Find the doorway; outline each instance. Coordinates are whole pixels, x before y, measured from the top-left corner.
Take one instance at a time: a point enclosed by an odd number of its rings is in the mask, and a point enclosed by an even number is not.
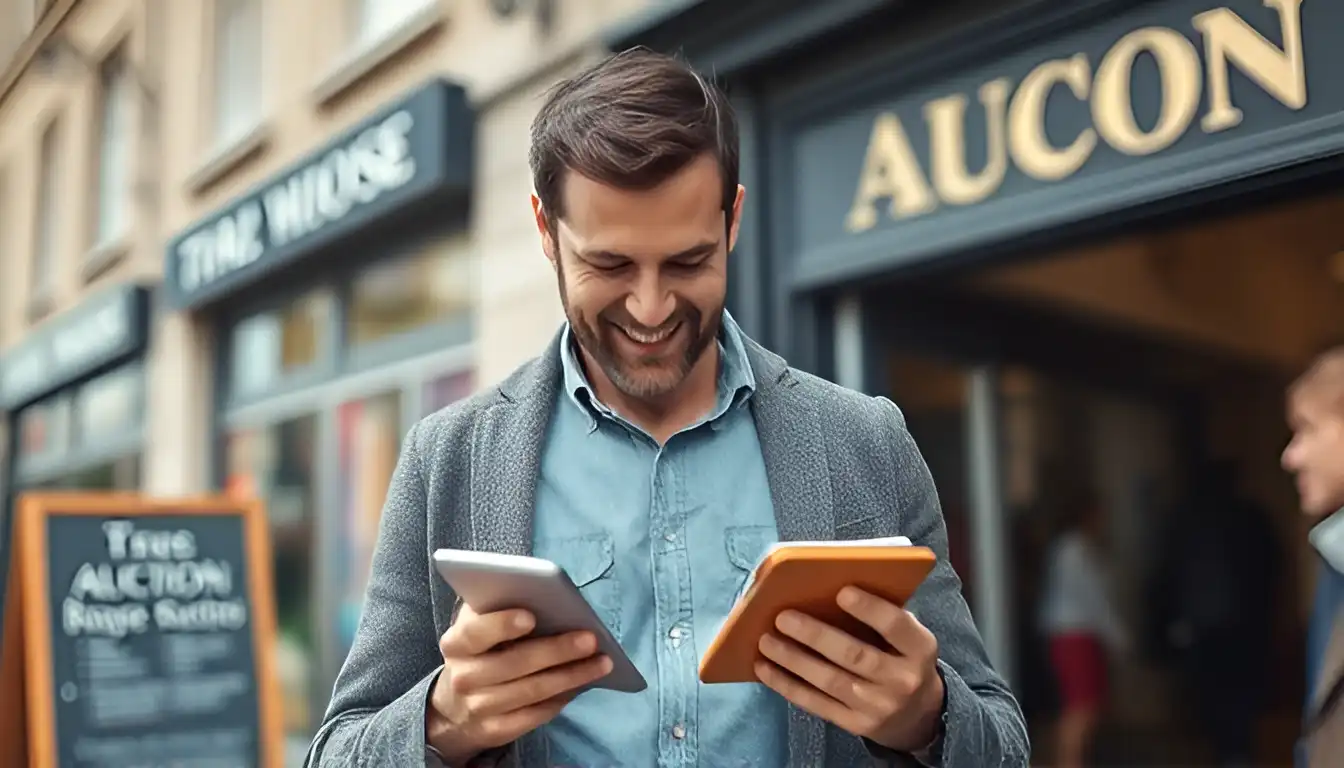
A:
[[[1264,677],[1247,731],[1257,765],[1289,765],[1302,703],[1302,649],[1314,573],[1292,484],[1277,464],[1288,433],[1283,420],[1283,388],[1321,347],[1344,331],[1344,239],[1332,223],[1344,215],[1344,195],[1290,201],[1131,234],[1066,250],[1019,255],[1011,261],[874,288],[864,302],[864,332],[880,364],[872,387],[901,406],[938,486],[949,525],[950,555],[981,623],[986,598],[974,593],[987,546],[977,543],[976,471],[968,459],[968,381],[973,370],[996,370],[993,408],[999,459],[994,469],[1005,520],[1002,540],[992,544],[1009,564],[1013,686],[1029,716],[1036,752],[1048,764],[1050,726],[1059,704],[1057,682],[1037,630],[1045,565],[1064,508],[1083,486],[1104,508],[1110,561],[1109,593],[1132,636],[1130,648],[1110,654],[1112,683],[1106,719],[1095,746],[1094,765],[1213,765],[1218,740],[1215,725],[1192,716],[1201,710],[1189,649],[1182,651],[1181,624],[1158,605],[1189,578],[1172,576],[1171,556],[1197,550],[1201,532],[1223,534],[1231,526],[1202,502],[1216,467],[1237,469],[1221,483],[1239,499],[1221,507],[1254,507],[1256,553],[1243,559],[1263,574],[1268,644],[1256,653]],[[1192,571],[1238,575],[1224,556]]]

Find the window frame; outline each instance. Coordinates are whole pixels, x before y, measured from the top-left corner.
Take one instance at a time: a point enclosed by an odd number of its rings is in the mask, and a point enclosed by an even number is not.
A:
[[[136,91],[134,66],[128,41],[124,40],[115,45],[98,64],[94,130],[95,182],[91,190],[92,202],[90,214],[91,254],[111,245],[128,236],[132,226],[137,146],[135,132]],[[121,166],[112,175],[120,175],[120,181],[109,179],[109,163]],[[109,135],[120,130],[119,146],[109,145]],[[117,213],[108,216],[108,205],[115,206]],[[110,119],[113,110],[120,110],[120,115]],[[109,183],[119,186],[120,190],[108,189]],[[111,131],[113,118],[120,125]]]
[[[348,25],[347,46],[357,53],[376,47],[384,41],[397,35],[398,31],[411,25],[438,5],[438,0],[356,0],[349,0],[347,7],[347,21]],[[371,33],[364,30],[375,29],[370,22],[376,8],[388,9],[392,2],[408,2],[400,16],[392,17]]]
[[[205,88],[206,102],[202,105],[205,116],[202,140],[210,154],[216,154],[244,141],[264,123],[266,111],[267,91],[265,84],[266,28],[265,3],[261,0],[212,0],[208,4],[205,39],[207,55]],[[256,54],[249,58],[232,49],[235,44],[247,49],[249,42],[237,43],[228,30],[237,30],[237,19],[242,15],[248,15],[250,45]],[[244,74],[237,65],[239,61],[249,61],[252,71]],[[250,114],[236,115],[234,109],[243,104]],[[245,88],[253,91],[246,99],[237,96]]]
[[[64,115],[54,114],[47,119],[39,133],[37,153],[37,179],[27,286],[30,319],[38,319],[51,309],[57,283],[61,250],[64,244],[58,224],[64,180],[61,146],[65,138]]]

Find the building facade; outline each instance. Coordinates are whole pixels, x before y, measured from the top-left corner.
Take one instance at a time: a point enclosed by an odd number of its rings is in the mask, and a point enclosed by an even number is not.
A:
[[[680,52],[725,80],[743,123],[744,224],[734,259],[734,313],[746,330],[799,365],[900,404],[938,484],[955,561],[990,653],[1027,705],[1041,759],[1049,761],[1048,725],[1056,696],[1036,617],[1049,543],[1073,498],[1092,497],[1107,514],[1116,599],[1136,642],[1131,652],[1116,653],[1115,697],[1099,751],[1116,764],[1201,764],[1214,737],[1192,739],[1206,724],[1188,716],[1189,674],[1204,661],[1182,638],[1174,572],[1192,529],[1219,536],[1232,522],[1202,513],[1201,495],[1237,493],[1265,511],[1264,551],[1230,565],[1213,556],[1202,570],[1235,579],[1280,558],[1291,566],[1270,590],[1274,680],[1257,696],[1258,718],[1241,729],[1257,738],[1258,762],[1284,762],[1302,702],[1298,659],[1315,561],[1306,547],[1291,482],[1277,464],[1285,442],[1282,386],[1344,328],[1339,182],[1344,139],[1344,91],[1333,76],[1340,5],[1312,0],[966,1],[917,5],[876,0],[819,5],[800,1],[691,0],[610,38],[613,48],[638,43]],[[1241,467],[1237,480],[1210,490],[1211,465]]]
[[[5,479],[12,487],[68,487],[139,488],[144,478],[145,391],[151,288],[161,267],[159,164],[153,150],[160,137],[155,39],[161,35],[154,3],[115,0],[108,3],[6,2],[0,48],[6,55],[0,90],[0,281],[0,403],[7,432]]]
[[[416,0],[116,0],[96,2],[0,2],[0,52],[7,62],[0,90],[0,434],[7,434],[0,488],[128,489],[173,496],[214,490],[263,497],[273,521],[285,718],[298,754],[315,727],[355,626],[384,493],[407,427],[426,414],[497,380],[545,346],[563,319],[552,273],[539,250],[529,206],[528,127],[546,86],[604,54],[602,33],[643,10],[644,0],[595,0],[583,3]]]

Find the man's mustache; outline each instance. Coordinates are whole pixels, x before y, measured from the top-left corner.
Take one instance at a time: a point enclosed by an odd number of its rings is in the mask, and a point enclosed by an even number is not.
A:
[[[603,322],[618,326],[624,330],[629,330],[645,335],[654,335],[670,329],[684,322],[698,319],[699,312],[692,306],[685,306],[679,305],[672,314],[662,323],[656,326],[647,326],[637,321],[623,308],[610,308],[599,313],[598,319]]]

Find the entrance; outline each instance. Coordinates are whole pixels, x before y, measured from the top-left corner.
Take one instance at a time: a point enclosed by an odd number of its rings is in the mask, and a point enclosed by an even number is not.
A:
[[[1134,235],[884,289],[879,300],[866,301],[866,324],[881,361],[878,386],[901,406],[938,485],[949,527],[950,553],[983,630],[986,600],[974,592],[987,544],[977,543],[974,452],[967,435],[970,372],[992,368],[999,458],[994,465],[1005,534],[997,545],[1009,567],[1008,622],[995,621],[995,631],[1011,635],[1011,682],[1028,714],[1036,755],[1047,766],[1060,698],[1043,617],[1051,550],[1078,506],[1089,500],[1102,512],[1108,599],[1126,637],[1108,650],[1111,686],[1095,750],[1095,765],[1214,765],[1218,745],[1249,733],[1255,764],[1288,765],[1302,707],[1302,650],[1314,570],[1291,481],[1277,465],[1288,435],[1283,416],[1283,387],[1344,325],[1344,239],[1331,224],[1344,215],[1344,195],[1295,201]],[[1228,612],[1268,616],[1262,644],[1249,641],[1223,671],[1192,637],[1191,627],[1217,618],[1219,598],[1238,594]],[[1227,689],[1243,690],[1251,715],[1240,729]]]

